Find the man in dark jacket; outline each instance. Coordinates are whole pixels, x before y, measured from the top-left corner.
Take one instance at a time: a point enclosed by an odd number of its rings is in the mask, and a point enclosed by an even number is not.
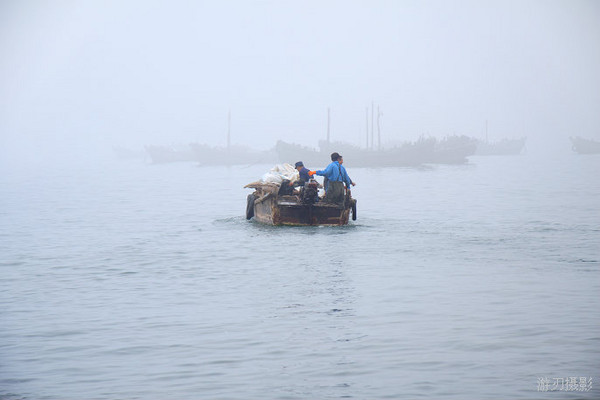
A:
[[[296,170],[298,170],[299,174],[299,180],[294,181],[289,183],[289,186],[302,186],[312,178],[309,174],[310,170],[304,167],[303,161],[299,161],[295,163],[295,165]]]
[[[309,171],[310,173],[309,169],[305,168],[303,162],[299,161],[295,163],[295,167],[298,171],[299,172],[300,180],[307,182],[310,180]]]

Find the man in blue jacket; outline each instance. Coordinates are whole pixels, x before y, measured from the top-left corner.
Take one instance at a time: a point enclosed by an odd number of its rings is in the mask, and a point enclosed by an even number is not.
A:
[[[343,157],[335,151],[331,156],[332,162],[323,170],[311,171],[308,173],[326,177],[326,188],[325,186],[326,193],[325,200],[326,202],[343,204],[344,200],[344,182],[349,189],[351,185],[354,186],[355,184],[349,177],[343,164]]]

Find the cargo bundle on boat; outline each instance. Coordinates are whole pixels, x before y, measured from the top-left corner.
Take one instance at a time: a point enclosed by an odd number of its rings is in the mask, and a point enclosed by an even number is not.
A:
[[[258,222],[271,225],[298,225],[302,226],[321,225],[345,225],[349,223],[350,214],[352,214],[352,219],[356,221],[356,200],[352,198],[350,190],[346,188],[342,203],[329,203],[319,196],[319,189],[321,185],[314,179],[304,182],[296,189],[294,187],[298,179],[297,172],[289,165],[285,164],[275,168],[265,177],[259,181],[244,186],[255,191],[247,196],[246,218],[249,220],[253,218]]]

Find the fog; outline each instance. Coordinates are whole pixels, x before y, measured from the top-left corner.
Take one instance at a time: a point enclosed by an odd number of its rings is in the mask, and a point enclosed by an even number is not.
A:
[[[326,136],[328,107],[331,114],[331,139],[365,146],[365,109],[372,106],[381,110],[381,135],[383,143],[399,142],[427,135],[438,137],[455,134],[484,138],[487,124],[490,139],[527,136],[529,150],[555,148],[570,151],[569,136],[600,138],[600,4],[595,1],[559,1],[191,1],[67,1],[35,2],[5,1],[0,4],[0,116],[1,156],[28,160],[107,153],[113,145],[141,148],[145,145],[196,142],[224,146],[231,112],[231,142],[267,150],[278,139],[313,146]]]
[[[376,399],[540,399],[550,390],[559,398],[600,398],[600,302],[599,157],[575,154],[569,136],[600,140],[600,1],[566,0],[419,0],[173,1],[135,0],[0,0],[0,400],[43,399],[308,399],[341,398]],[[273,148],[280,139],[289,164],[302,160],[310,171],[326,168],[332,151],[341,151],[352,189],[339,205],[316,196],[313,182],[295,196],[279,196],[280,188],[259,182],[276,162]],[[515,138],[522,155],[468,156],[486,136],[492,141]],[[151,148],[183,144],[196,158],[166,165],[148,159]],[[367,116],[378,116],[384,151],[364,151],[368,129]],[[144,151],[147,159],[118,160],[114,147]],[[328,134],[336,147],[316,153],[295,145],[315,147]],[[341,224],[346,226],[268,227],[278,222]],[[417,146],[386,147],[421,138]]]

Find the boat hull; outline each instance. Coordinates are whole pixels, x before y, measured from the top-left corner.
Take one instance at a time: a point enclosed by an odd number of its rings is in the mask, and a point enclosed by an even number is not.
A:
[[[312,166],[316,169],[327,164],[333,151],[341,153],[348,162],[354,167],[403,167],[418,166],[424,164],[463,164],[469,161],[467,157],[474,154],[476,149],[476,140],[463,136],[452,136],[441,140],[423,137],[414,142],[407,142],[400,146],[384,150],[364,149],[342,143],[328,143],[323,141],[319,142],[319,151],[295,144],[278,141],[275,148],[281,162],[288,162],[299,158],[306,165]]]
[[[600,154],[600,142],[589,139],[585,139],[580,137],[571,137],[572,149],[579,154]]]
[[[339,226],[348,224],[352,205],[356,205],[356,200],[351,199],[346,206],[324,203],[316,203],[312,205],[303,204],[292,199],[284,198],[293,196],[274,196],[254,205],[254,219],[258,222],[265,224],[272,225],[309,226]]]

